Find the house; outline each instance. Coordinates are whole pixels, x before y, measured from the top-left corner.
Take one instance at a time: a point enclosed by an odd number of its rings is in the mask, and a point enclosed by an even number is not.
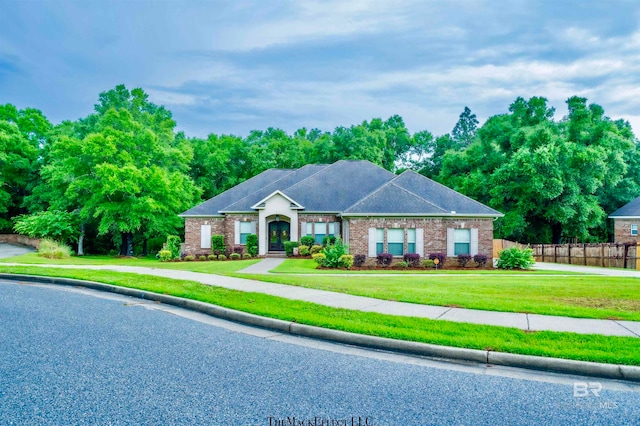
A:
[[[614,223],[614,242],[619,243],[636,242],[640,242],[640,238],[638,232],[638,227],[640,224],[640,196],[620,208],[608,216]]]
[[[329,165],[312,164],[296,169],[270,169],[236,186],[181,214],[185,221],[185,253],[196,254],[211,252],[211,235],[223,234],[227,246],[244,245],[248,234],[257,234],[259,243],[259,256],[283,251],[285,241],[299,241],[302,236],[313,236],[318,244],[327,235],[340,236],[348,246],[350,254],[366,254],[369,258],[385,251],[399,257],[406,253],[417,253],[422,256],[441,251],[452,257],[461,254],[484,254],[492,258],[493,222],[501,213],[410,170],[396,175],[368,161],[341,160]]]

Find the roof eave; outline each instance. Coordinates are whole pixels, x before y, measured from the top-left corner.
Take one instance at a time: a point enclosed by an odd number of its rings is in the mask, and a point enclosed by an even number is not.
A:
[[[197,215],[189,214],[180,214],[177,216],[185,218],[224,218],[224,215],[220,214],[201,214]]]
[[[504,214],[467,214],[457,213],[453,214],[449,213],[433,213],[429,214],[419,213],[342,213],[341,216],[346,217],[436,217],[459,218],[495,218],[504,217]]]

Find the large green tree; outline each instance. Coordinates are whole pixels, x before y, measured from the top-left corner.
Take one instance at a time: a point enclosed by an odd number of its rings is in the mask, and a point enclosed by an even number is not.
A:
[[[133,234],[139,234],[145,242],[149,237],[173,234],[182,222],[176,215],[192,205],[200,194],[187,172],[192,155],[191,145],[183,138],[176,138],[172,131],[175,125],[169,112],[148,102],[146,94],[140,89],[135,89],[127,96],[123,85],[113,90],[101,94],[95,113],[78,124],[79,129],[69,134],[60,135],[53,143],[48,164],[42,169],[45,182],[56,196],[51,201],[52,207],[77,212],[84,224],[95,220],[99,235],[110,234],[121,239],[121,255],[132,255]]]
[[[39,110],[29,108],[21,110],[10,104],[0,105],[0,232],[10,232],[12,227],[11,218],[30,211],[27,198],[38,183],[41,154],[47,147],[47,136],[51,129],[51,125]]]
[[[602,108],[594,104],[587,106],[586,99],[573,97],[568,100],[569,113],[559,124],[553,120],[554,111],[544,98],[535,97],[528,100],[519,97],[510,107],[508,114],[491,117],[478,131],[475,141],[464,150],[450,150],[444,156],[442,170],[438,177],[444,183],[505,213],[505,217],[499,220],[496,227],[499,236],[524,242],[557,242],[577,239],[581,241],[602,240],[606,238],[606,214],[630,199],[638,189],[638,169],[630,166],[638,163],[637,145],[627,123],[615,122],[604,116]]]

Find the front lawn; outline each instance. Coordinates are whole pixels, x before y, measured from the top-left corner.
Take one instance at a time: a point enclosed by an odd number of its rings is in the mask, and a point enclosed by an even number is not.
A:
[[[117,257],[109,256],[73,256],[67,259],[50,259],[38,256],[36,253],[29,253],[24,255],[8,258],[0,259],[0,265],[3,263],[11,263],[32,264],[41,265],[45,264],[58,265],[106,265],[129,266],[136,266],[161,269],[169,269],[218,274],[229,274],[243,269],[261,260],[260,259],[213,261],[192,261],[170,262],[161,262],[154,257],[134,258]]]
[[[479,276],[445,275],[404,276],[400,275],[372,276],[314,276],[263,274],[252,275],[232,273],[237,277],[344,293],[386,300],[441,306],[451,306],[492,311],[517,312],[599,319],[618,319],[640,321],[640,280],[635,278],[612,277],[592,275],[559,276],[483,274]]]
[[[636,338],[549,332],[526,332],[512,328],[477,325],[419,318],[395,316],[333,308],[312,303],[292,300],[256,293],[247,293],[185,281],[143,275],[90,270],[67,270],[55,268],[0,265],[0,272],[65,277],[95,281],[198,300],[258,315],[322,327],[376,336],[450,346],[532,355],[598,362],[633,365],[640,365],[640,339]]]

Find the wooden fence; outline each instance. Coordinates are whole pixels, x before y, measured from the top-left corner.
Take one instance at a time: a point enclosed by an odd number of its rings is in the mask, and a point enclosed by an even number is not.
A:
[[[529,246],[533,250],[533,254],[536,261],[579,265],[636,269],[640,270],[640,262],[638,248],[635,243],[600,243],[596,244],[533,244]],[[528,246],[509,241],[505,240],[494,240],[494,257],[497,257],[500,250],[516,246],[524,248]]]

